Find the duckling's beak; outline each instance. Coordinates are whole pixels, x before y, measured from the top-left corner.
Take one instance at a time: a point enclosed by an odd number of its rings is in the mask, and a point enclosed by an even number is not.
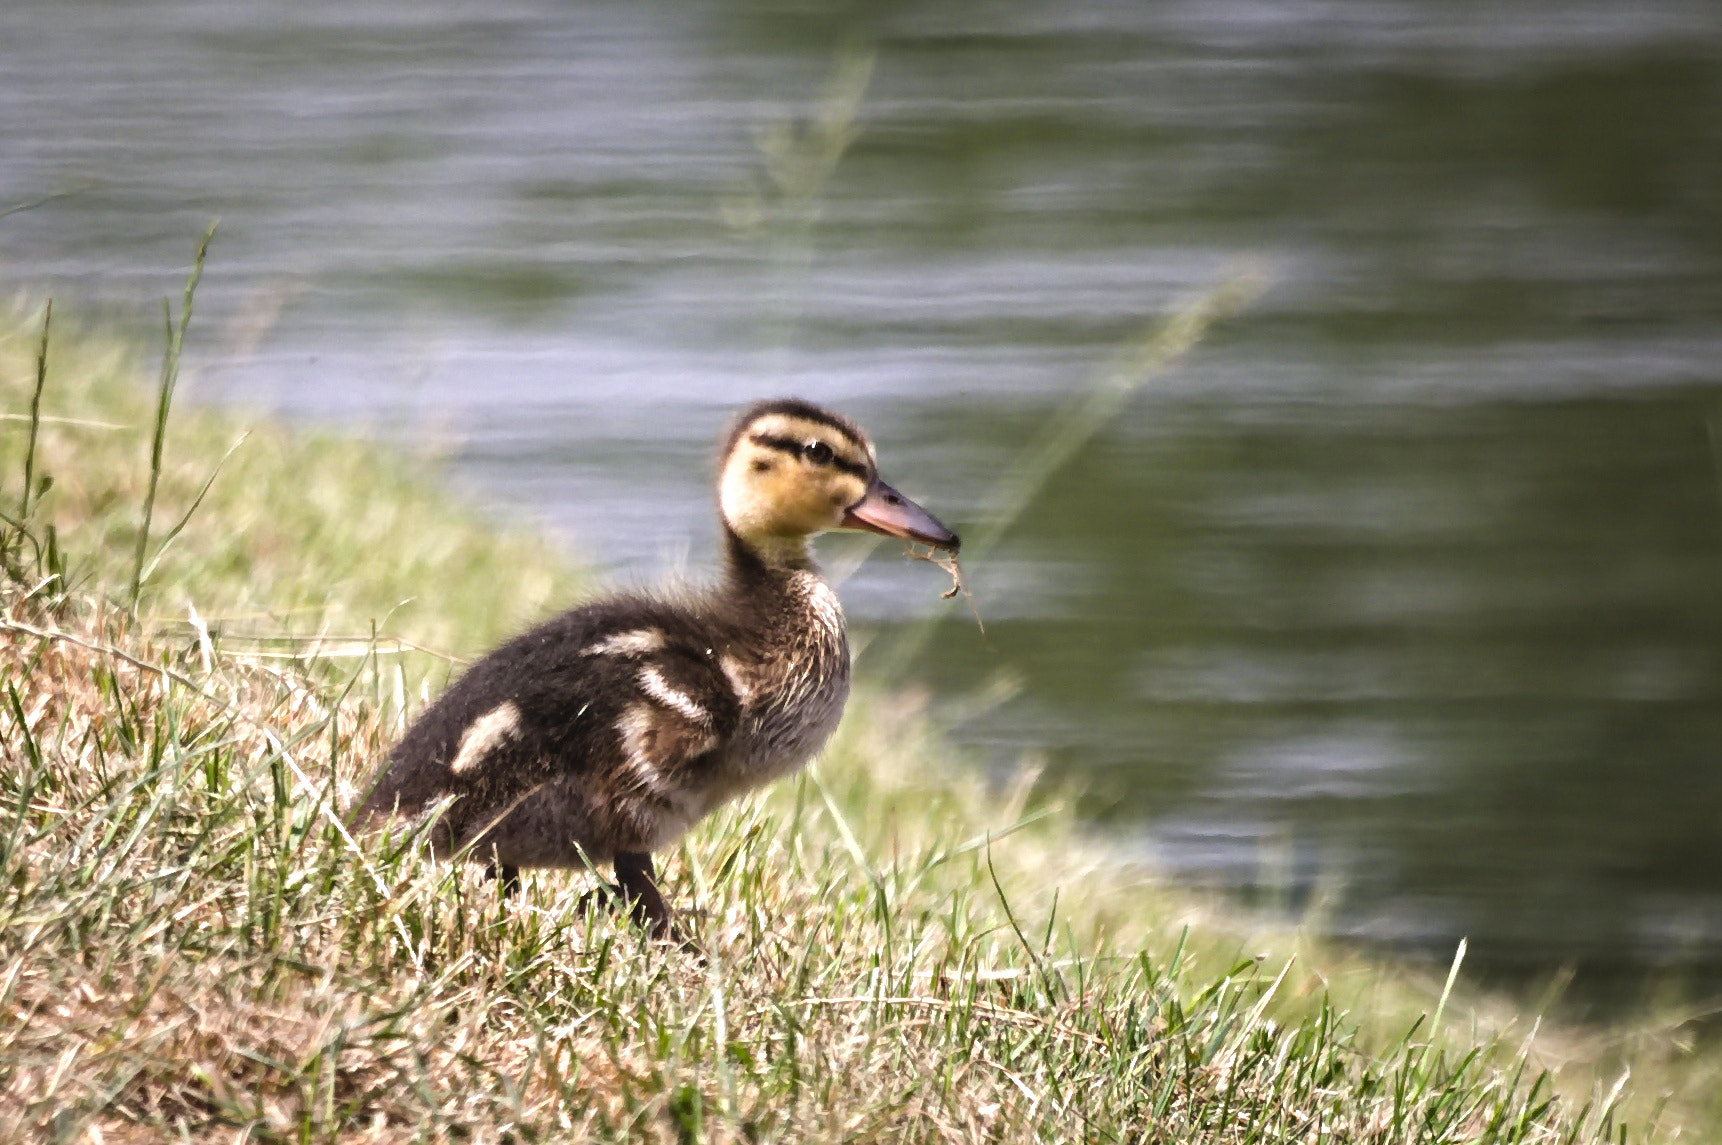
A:
[[[925,510],[875,476],[862,500],[849,508],[842,524],[844,528],[870,531],[887,536],[915,541],[953,552],[959,551],[960,539]]]

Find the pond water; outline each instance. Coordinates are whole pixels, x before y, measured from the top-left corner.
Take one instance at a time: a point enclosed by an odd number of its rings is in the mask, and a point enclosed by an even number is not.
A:
[[[1722,11],[1709,1],[1295,0],[845,3],[354,0],[284,6],[227,0],[8,0],[0,20],[0,206],[66,195],[0,219],[4,278],[140,317],[179,285],[197,234],[222,217],[194,335],[195,393],[359,431],[450,443],[460,475],[503,513],[545,521],[620,579],[702,565],[712,549],[705,471],[725,411],[748,398],[794,392],[853,412],[877,437],[888,475],[963,532],[986,528],[999,487],[1047,421],[1090,389],[1119,346],[1197,294],[1251,267],[1267,288],[1170,371],[1147,381],[969,571],[986,640],[934,570],[876,552],[845,585],[852,615],[874,629],[861,668],[919,679],[954,704],[1010,681],[1015,695],[954,725],[981,763],[1007,770],[1027,755],[1087,784],[1092,815],[1177,878],[1295,913],[1316,900],[1330,930],[1443,960],[1469,935],[1473,967],[1506,980],[1576,968],[1580,998],[1618,1002],[1670,977],[1708,991],[1722,982]]]

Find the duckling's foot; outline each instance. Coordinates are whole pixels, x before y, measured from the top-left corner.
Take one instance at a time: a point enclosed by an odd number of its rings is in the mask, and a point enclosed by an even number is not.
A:
[[[579,912],[594,906],[614,908],[625,906],[632,921],[647,930],[653,938],[687,942],[674,923],[672,914],[655,883],[655,872],[649,855],[645,853],[618,853],[614,862],[617,878],[616,884],[601,884],[582,896],[575,905]]]
[[[505,900],[511,898],[518,892],[520,885],[519,867],[503,864],[487,863],[484,870],[485,880],[498,880],[500,895]]]
[[[672,914],[655,883],[655,869],[649,854],[642,852],[622,852],[615,855],[614,866],[617,878],[616,889],[620,899],[628,904],[630,916],[636,924],[646,928],[655,939],[679,939],[672,918]]]

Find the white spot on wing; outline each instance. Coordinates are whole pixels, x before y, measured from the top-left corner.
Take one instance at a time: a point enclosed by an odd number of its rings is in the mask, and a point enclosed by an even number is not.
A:
[[[644,691],[651,697],[697,723],[709,725],[712,718],[698,703],[685,693],[673,687],[655,666],[647,666],[639,673],[639,681]]]
[[[654,714],[651,708],[640,703],[628,708],[618,721],[616,727],[622,742],[624,764],[632,776],[637,788],[645,789],[661,795],[667,793],[668,789],[664,778],[646,750],[646,742]]]
[[[473,770],[493,751],[504,742],[518,734],[521,713],[513,701],[507,701],[477,718],[462,735],[456,756],[450,765],[451,772],[458,775]]]
[[[724,655],[719,659],[719,667],[740,702],[745,705],[752,699],[753,686],[742,663],[732,656]]]
[[[584,651],[583,655],[643,655],[661,650],[665,645],[665,638],[662,632],[654,629],[642,629],[612,635],[596,642]]]

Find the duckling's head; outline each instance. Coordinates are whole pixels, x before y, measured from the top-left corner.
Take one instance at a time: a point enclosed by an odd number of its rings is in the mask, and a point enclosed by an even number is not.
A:
[[[957,551],[959,539],[923,509],[878,479],[874,448],[859,427],[845,417],[795,398],[757,403],[742,412],[729,433],[722,457],[719,485],[720,513],[729,531],[750,550],[769,563],[793,563],[806,559],[808,538],[825,531],[844,528],[870,531]]]

